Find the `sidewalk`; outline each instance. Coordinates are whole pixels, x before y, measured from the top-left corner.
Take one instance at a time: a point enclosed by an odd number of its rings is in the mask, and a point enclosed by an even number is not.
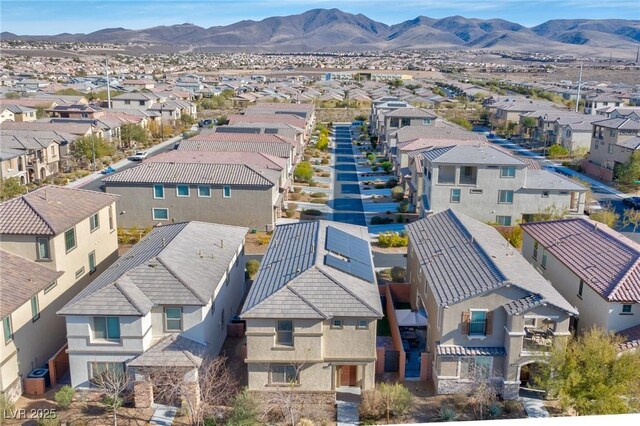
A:
[[[76,180],[66,185],[66,187],[73,188],[77,188],[83,186],[88,183],[103,176],[99,171],[94,172],[82,178]],[[150,154],[154,153],[164,148],[177,142],[182,140],[182,136],[180,135],[167,140],[162,142],[145,150]],[[135,162],[129,160],[125,158],[121,160],[118,163],[111,165],[117,172],[121,168],[127,165]]]

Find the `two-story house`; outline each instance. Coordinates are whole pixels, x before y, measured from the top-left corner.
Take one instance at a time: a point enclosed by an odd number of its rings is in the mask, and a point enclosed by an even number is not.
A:
[[[220,153],[208,153],[209,160],[195,160],[190,156],[184,156],[185,151],[180,151],[173,160],[148,161],[133,168],[110,175],[102,180],[106,192],[120,196],[117,204],[121,226],[130,227],[134,226],[141,227],[194,220],[270,230],[280,215],[283,194],[280,190],[282,169],[248,165],[242,162],[242,153],[227,163],[210,158]],[[246,156],[247,161],[260,161],[263,165],[270,163],[269,159],[252,153]]]
[[[116,96],[111,99],[111,106],[114,108],[125,108],[123,109],[137,108],[148,109],[155,104],[163,102],[165,99],[161,98],[157,95],[151,92],[133,92],[129,93],[126,93]]]
[[[392,147],[388,146],[388,141],[390,133],[407,126],[413,127],[416,126],[431,126],[437,118],[437,116],[431,112],[420,108],[410,107],[404,107],[396,109],[384,114],[383,131],[381,135],[383,144],[385,145],[385,148],[388,152]]]
[[[19,105],[11,104],[4,104],[0,103],[0,123],[5,121],[24,122],[31,122],[37,120],[37,110],[35,109]]]
[[[569,214],[582,214],[584,209],[586,188],[556,173],[546,170],[530,169],[526,163],[501,150],[489,145],[459,145],[435,148],[422,153],[423,181],[420,213],[422,217],[452,208],[481,221],[495,223],[505,226],[515,225],[519,221],[530,221],[535,214],[544,212],[546,208],[558,211],[565,211]]]
[[[640,245],[627,238],[603,224],[583,218],[523,224],[523,255],[569,302],[580,310],[581,314],[574,327],[580,333],[594,326],[611,331],[618,332],[640,324]]]
[[[218,354],[227,335],[227,325],[235,314],[244,294],[244,240],[247,228],[197,222],[185,222],[155,228],[129,251],[58,312],[66,321],[69,359],[72,385],[77,388],[90,388],[92,378],[106,370],[126,371],[131,368],[142,373],[137,375],[134,389],[137,406],[149,406],[153,399],[152,384],[142,372],[151,367],[180,366],[196,370],[200,363],[192,358]]]
[[[60,142],[62,138],[52,132],[3,131],[1,132],[2,140],[2,147],[0,147],[0,158],[3,162],[0,177],[3,178],[18,177],[23,184],[41,181],[57,173],[60,166]]]
[[[619,107],[623,105],[623,101],[619,98],[613,95],[607,94],[599,94],[594,96],[589,96],[585,98],[584,113],[590,115],[596,115],[599,109],[606,108],[610,106]]]
[[[372,260],[368,233],[366,227],[323,221],[312,221],[277,226],[240,315],[246,322],[248,385],[250,390],[267,391],[275,386],[287,386],[294,382],[298,391],[334,391],[340,387],[373,388],[375,380],[376,340],[376,320],[382,317],[382,308]]]
[[[8,386],[19,386],[14,392],[21,393],[21,383],[16,382],[15,370],[11,370],[11,377],[5,376],[5,362],[16,364],[10,359],[17,356],[18,367],[17,374],[24,378],[33,369],[46,367],[48,359],[61,349],[66,342],[65,321],[54,313],[80,292],[98,275],[117,259],[117,225],[115,211],[116,196],[97,192],[53,186],[46,186],[25,195],[0,204],[0,249],[9,252],[7,264],[2,263],[2,276],[3,286],[2,297],[5,346],[2,350],[3,391]],[[34,280],[13,292],[6,292],[20,283],[26,272]],[[15,282],[11,278],[11,270],[18,274]],[[16,337],[8,344],[10,333]],[[29,309],[23,306],[28,299]],[[24,265],[13,269],[10,265]],[[46,268],[51,273],[46,273],[42,268]],[[10,304],[5,305],[5,300],[10,300]]]
[[[569,335],[570,318],[578,314],[577,310],[568,302],[492,227],[461,213],[450,209],[406,225],[409,241],[407,263],[407,274],[411,287],[411,308],[427,311],[428,320],[426,350],[427,362],[422,364],[428,369],[425,376],[433,382],[437,394],[465,393],[479,380],[489,380],[504,399],[512,399],[518,396],[520,386],[531,379],[532,366],[544,362],[556,339],[562,339]]]
[[[614,181],[616,166],[626,164],[632,153],[640,147],[640,121],[632,118],[612,118],[593,122],[592,125],[591,148],[588,156],[588,160],[584,165],[586,173],[601,179],[606,182]]]

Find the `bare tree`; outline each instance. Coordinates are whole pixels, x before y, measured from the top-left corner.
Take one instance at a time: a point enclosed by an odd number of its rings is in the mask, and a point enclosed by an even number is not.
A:
[[[470,368],[468,377],[471,381],[471,389],[469,393],[470,401],[474,407],[474,411],[479,420],[484,419],[484,409],[490,406],[493,402],[497,400],[497,392],[493,384],[490,379],[491,368],[484,365],[478,365],[473,359]]]
[[[291,367],[290,374],[285,373],[285,375],[294,376],[289,378],[279,387],[274,387],[273,390],[264,393],[265,400],[262,403],[262,415],[264,422],[275,416],[283,416],[290,426],[296,426],[304,410],[306,403],[311,401],[311,396],[307,394],[296,392],[295,388],[299,383],[300,372],[302,371],[305,365],[304,363],[292,363],[286,365]],[[267,369],[273,367],[267,365]]]
[[[130,376],[123,370],[108,368],[95,376],[91,381],[92,384],[104,394],[103,403],[112,411],[113,425],[117,426],[117,410],[123,405],[123,393],[129,388],[131,383]]]
[[[154,367],[147,367],[139,371],[154,383],[155,398],[159,400],[176,401],[181,401],[182,405],[186,409],[191,425],[204,425],[207,418],[215,416],[216,410],[223,406],[228,405],[238,391],[238,381],[228,368],[226,357],[221,356],[214,358],[205,358],[198,369],[172,366]]]
[[[636,229],[640,226],[640,210],[630,209],[625,209],[623,215],[623,226],[632,226],[633,230],[632,232],[636,233]]]

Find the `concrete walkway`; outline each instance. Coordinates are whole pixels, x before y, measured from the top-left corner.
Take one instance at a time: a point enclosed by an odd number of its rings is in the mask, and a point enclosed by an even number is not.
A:
[[[149,423],[153,425],[162,425],[166,426],[171,425],[176,414],[177,408],[175,407],[167,406],[159,404],[153,404],[152,408],[154,408],[154,413]]]
[[[518,400],[522,403],[529,418],[543,418],[550,417],[549,413],[545,408],[542,400],[538,399],[531,398],[525,397],[519,397]]]
[[[338,388],[336,394],[337,420],[337,426],[358,425],[359,423],[359,413],[360,389],[356,388],[348,388]]]

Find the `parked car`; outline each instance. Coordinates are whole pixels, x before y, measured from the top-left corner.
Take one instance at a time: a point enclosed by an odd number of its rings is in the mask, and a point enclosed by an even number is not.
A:
[[[584,211],[585,214],[588,215],[593,214],[591,213],[602,211],[603,209],[602,205],[596,200],[591,200],[586,203]]]
[[[198,122],[198,126],[201,127],[209,126],[210,125],[214,124],[214,120],[212,119],[203,119]]]
[[[636,196],[631,196],[633,197],[628,197],[623,199],[623,203],[633,208],[634,209],[640,209],[640,197]]]
[[[133,156],[129,157],[130,160],[135,161],[141,161],[148,157],[148,152],[144,151],[137,151]]]
[[[109,166],[99,172],[102,174],[106,174],[105,175],[113,173],[115,173],[116,170],[111,166]]]

